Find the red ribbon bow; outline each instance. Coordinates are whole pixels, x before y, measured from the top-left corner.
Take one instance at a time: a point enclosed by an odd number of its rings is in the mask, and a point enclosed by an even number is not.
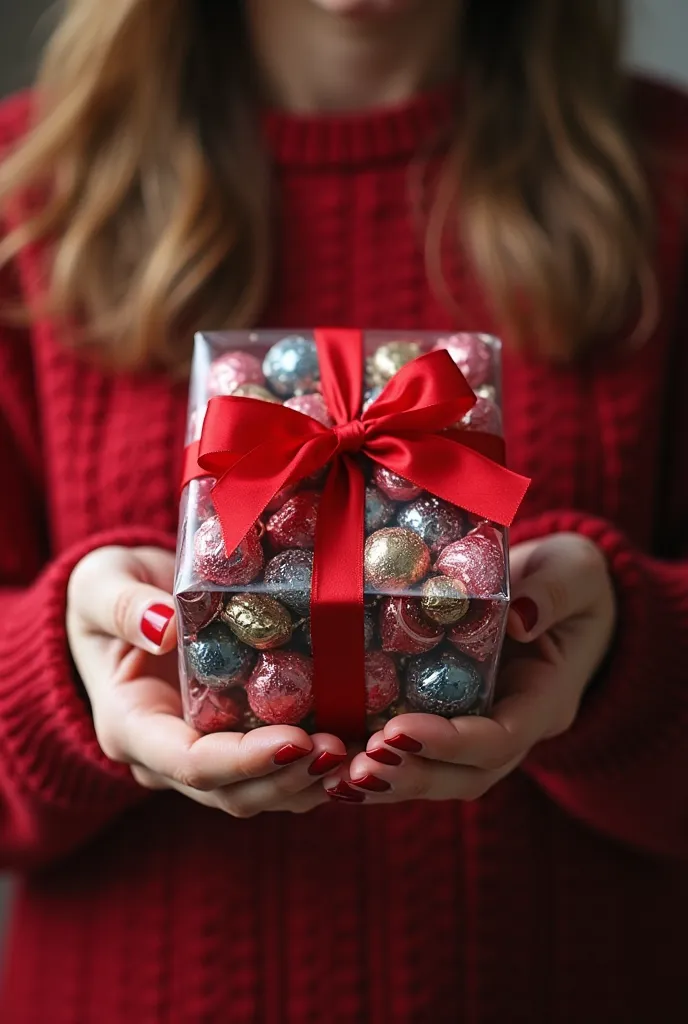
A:
[[[318,728],[352,739],[364,735],[366,694],[364,665],[363,580],[365,480],[359,456],[363,455],[439,497],[504,526],[511,524],[530,481],[504,468],[502,440],[486,434],[446,429],[454,426],[473,406],[477,398],[446,351],[433,351],[404,366],[363,414],[359,416],[364,375],[362,331],[320,328],[314,334],[319,356],[322,392],[336,426],[329,428],[307,416],[283,406],[240,397],[214,397],[208,406],[199,445],[189,447],[185,484],[195,477],[208,475],[218,478],[212,493],[228,553],[234,550],[274,497],[286,485],[331,466],[318,509],[311,607],[315,706]]]

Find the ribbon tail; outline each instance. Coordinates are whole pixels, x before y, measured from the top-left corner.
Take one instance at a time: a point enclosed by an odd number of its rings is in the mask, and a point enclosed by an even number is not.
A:
[[[266,442],[234,462],[229,454],[229,468],[221,475],[212,491],[213,499],[222,529],[226,553],[231,554],[279,491],[295,477],[310,475],[326,465],[332,454],[333,444],[327,433],[323,432],[301,446],[290,451],[275,444]],[[211,468],[214,460],[211,455],[206,457]]]
[[[231,471],[220,478],[212,489],[212,498],[221,526],[226,554],[229,558],[257,521],[266,507],[285,483],[289,472],[287,468],[282,476],[266,481],[264,488],[254,488],[250,494],[233,480]]]
[[[332,328],[320,328],[313,331],[319,357],[323,395],[331,415],[337,424],[344,424],[357,416],[361,407],[364,372],[363,331],[356,329]]]
[[[182,490],[193,480],[200,479],[209,475],[207,472],[198,465],[199,448],[199,441],[194,441],[185,448],[183,456],[182,475],[181,485],[180,489]]]
[[[365,484],[363,471],[351,455],[334,458],[322,496],[317,521],[311,604],[311,631],[314,660],[314,691],[317,728],[349,741],[363,738],[366,730],[366,704],[363,573]]]
[[[478,516],[506,527],[511,525],[529,486],[528,479],[496,463],[471,447],[441,435],[428,434],[415,437],[403,436],[374,439],[366,448],[366,453],[375,461],[427,491]]]

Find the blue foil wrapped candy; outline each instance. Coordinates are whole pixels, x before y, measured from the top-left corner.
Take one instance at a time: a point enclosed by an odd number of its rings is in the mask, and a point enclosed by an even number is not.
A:
[[[480,696],[483,684],[482,676],[475,662],[458,652],[445,650],[415,657],[409,662],[406,680],[407,684],[406,698],[413,710],[449,718],[467,714],[477,702]]]
[[[314,391],[320,379],[319,363],[315,342],[297,335],[289,335],[272,346],[266,354],[263,364],[263,373],[273,391],[284,398],[305,394]]]

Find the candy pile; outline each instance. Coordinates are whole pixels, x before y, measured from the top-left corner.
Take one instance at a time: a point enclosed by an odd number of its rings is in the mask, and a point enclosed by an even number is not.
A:
[[[507,593],[506,555],[503,531],[427,493],[381,466],[368,465],[365,505],[365,663],[368,727],[374,732],[391,716],[413,710],[450,717],[485,711],[490,696],[503,632]],[[229,558],[211,498],[212,480],[192,481],[185,496],[176,588],[182,646],[182,683],[187,717],[200,732],[244,730],[267,724],[299,724],[314,729],[311,644],[309,617],[315,529],[323,475],[283,488]],[[204,376],[194,390],[205,398],[228,394],[283,404],[328,426],[333,425],[320,390],[316,344],[307,336],[254,335],[242,338],[242,346],[222,351],[209,339],[201,364]],[[480,335],[420,336],[419,340],[386,340],[372,347],[377,335],[370,331],[371,349],[367,360],[364,405],[372,402],[402,365],[434,347],[447,349],[479,397],[461,428],[501,433],[497,386],[498,342]],[[189,440],[199,438],[205,404],[199,403],[190,413]]]

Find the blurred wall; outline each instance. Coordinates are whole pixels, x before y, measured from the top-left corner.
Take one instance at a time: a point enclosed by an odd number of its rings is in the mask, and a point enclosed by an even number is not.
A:
[[[630,0],[632,11],[632,30],[630,44],[630,57],[633,62],[664,75],[688,82],[688,0]],[[0,0],[0,96],[30,80],[35,58],[48,31],[50,20],[59,4],[50,3],[45,0]]]
[[[40,29],[37,30],[37,24],[51,5],[45,0],[0,0],[0,96],[30,81],[36,55],[39,50]]]
[[[633,19],[629,57],[634,64],[688,84],[688,0],[633,0]],[[43,0],[0,0],[0,96],[29,83],[37,54],[49,28],[50,18],[45,13],[55,6]],[[8,886],[0,880],[0,930],[2,925],[3,911],[6,907]]]

